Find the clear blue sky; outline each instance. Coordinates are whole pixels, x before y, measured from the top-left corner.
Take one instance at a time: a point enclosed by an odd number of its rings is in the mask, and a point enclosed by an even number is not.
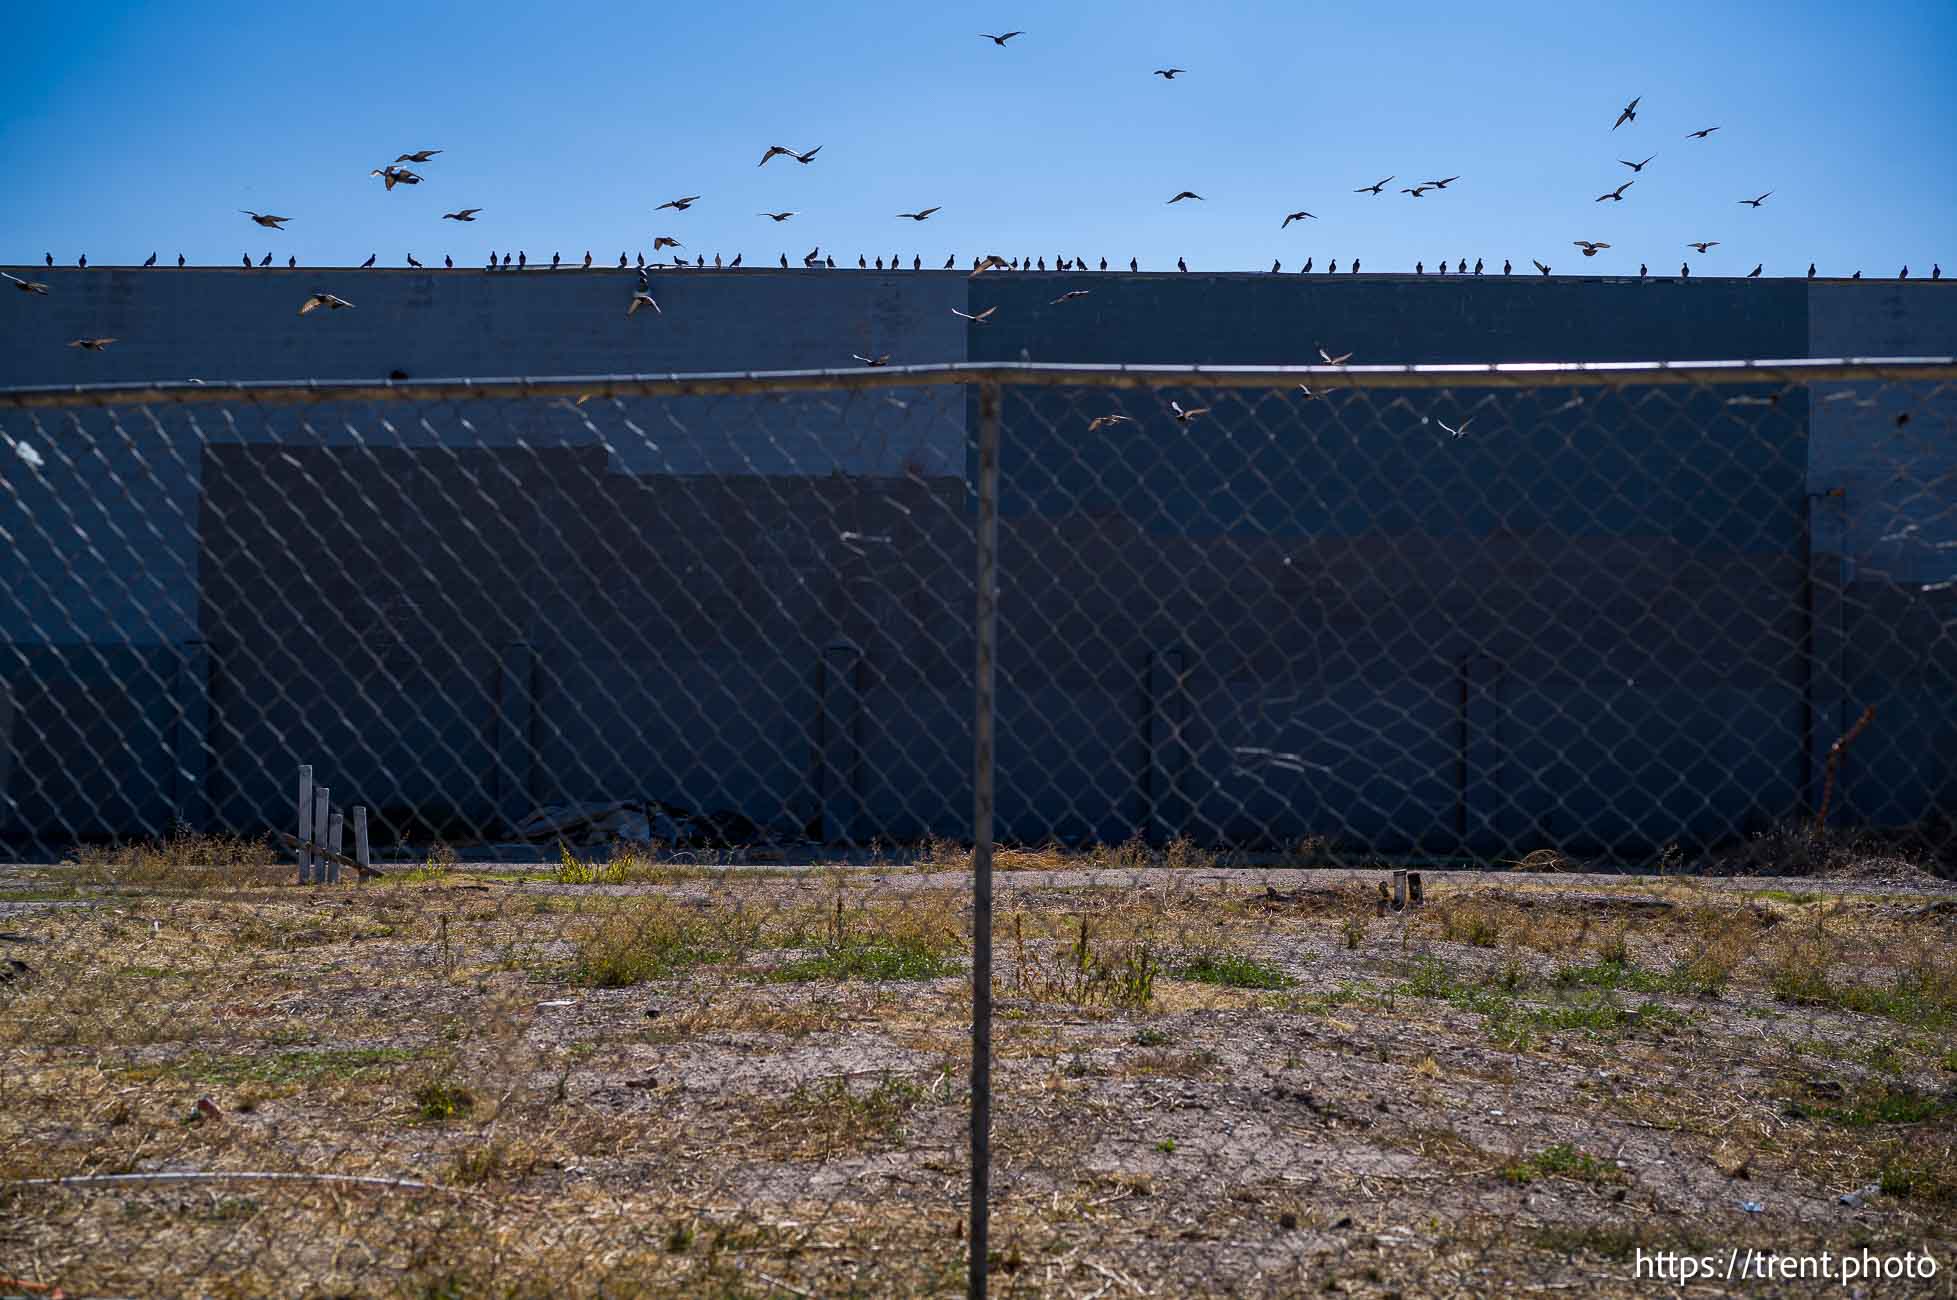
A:
[[[1825,274],[1957,271],[1957,3],[1716,3],[1327,5],[1088,0],[1057,4],[730,3],[687,6],[402,2],[365,7],[158,3],[107,7],[15,0],[8,23],[10,74],[0,86],[0,262],[136,262],[151,253],[225,265],[270,251],[308,265],[484,259],[491,248],[610,260],[670,233],[692,251],[770,262],[818,244],[852,266],[857,255],[1057,255],[1234,271],[1361,256],[1367,270],[1410,270],[1415,260],[1542,257],[1560,271],[1675,271],[1687,240],[1720,239],[1695,274],[1799,274],[1814,259]],[[387,191],[367,171],[415,148],[441,148],[422,185]],[[1446,193],[1372,198],[1352,191],[1392,172],[1399,184],[1460,173]],[[1633,175],[1616,160],[1658,155],[1619,204],[1592,200]],[[824,149],[812,165],[756,161],[773,144]],[[251,226],[240,207],[292,216],[284,234]],[[689,213],[653,212],[668,197],[704,195]],[[1618,108],[1642,95],[1638,121],[1611,132]],[[931,204],[944,209],[920,227],[893,214]],[[1028,33],[1001,50],[977,34],[1015,28]],[[439,219],[465,205],[486,209],[472,227]],[[1279,231],[1282,214],[1302,207],[1320,218]],[[1586,262],[1572,239],[1616,246]],[[756,215],[767,208],[801,213],[780,227]],[[1149,74],[1171,64],[1189,70],[1171,84]],[[1164,203],[1186,187],[1206,202]],[[1737,201],[1773,189],[1760,211]]]

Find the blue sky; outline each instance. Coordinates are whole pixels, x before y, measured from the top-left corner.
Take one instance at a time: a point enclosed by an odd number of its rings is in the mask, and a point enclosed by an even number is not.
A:
[[[1795,273],[1956,269],[1957,4],[1679,3],[1334,6],[1141,0],[851,5],[733,0],[717,6],[438,4],[412,0],[383,7],[142,4],[109,11],[59,0],[16,0],[10,11],[11,74],[0,87],[0,262],[135,262],[152,252],[226,266],[270,251],[308,265],[484,260],[490,248],[606,261],[672,234],[690,251],[769,262],[819,245],[853,266],[857,253],[942,264],[946,253],[1140,258],[1145,269],[1251,270],[1361,256],[1367,270],[1410,270],[1415,260],[1542,257],[1560,271],[1673,271],[1689,255],[1696,274]],[[386,192],[368,170],[414,148],[441,148],[422,185]],[[1390,191],[1411,180],[1460,174],[1454,187],[1416,200]],[[756,161],[773,144],[824,149],[812,165]],[[292,216],[282,235],[251,226],[241,207]],[[668,197],[704,195],[688,213],[653,212]],[[1642,95],[1638,121],[1611,132],[1618,108]],[[1378,199],[1351,191],[1390,173],[1400,178]],[[1001,50],[977,34],[1015,28],[1028,33]],[[485,209],[472,227],[439,219],[465,205]],[[1627,178],[1638,180],[1621,204],[1592,201]],[[944,209],[921,226],[893,214],[932,204]],[[1570,245],[1578,238],[1615,245],[1590,261]],[[1302,207],[1320,218],[1279,231],[1282,214]],[[1658,157],[1635,179],[1617,160]],[[1704,258],[1683,248],[1699,238],[1722,241]],[[1189,70],[1171,84],[1149,74],[1171,64]],[[755,214],[797,209],[780,227]],[[1773,189],[1757,212],[1737,200]],[[1164,204],[1185,187],[1206,201]]]

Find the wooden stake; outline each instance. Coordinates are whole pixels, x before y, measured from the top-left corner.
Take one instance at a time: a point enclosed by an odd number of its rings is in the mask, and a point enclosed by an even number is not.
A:
[[[330,813],[327,845],[335,856],[342,854],[345,816],[343,811],[334,811]],[[334,859],[327,859],[322,865],[322,874],[327,884],[339,884],[340,876],[339,862]]]
[[[355,806],[353,810],[355,850],[357,881],[363,883],[371,871],[369,835],[366,806]]]
[[[313,836],[315,865],[309,883],[324,883],[325,871],[324,851],[330,811],[330,789],[325,786],[314,786],[314,797]]]

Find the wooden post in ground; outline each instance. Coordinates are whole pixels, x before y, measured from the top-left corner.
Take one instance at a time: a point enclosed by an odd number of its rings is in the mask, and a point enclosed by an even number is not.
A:
[[[330,813],[327,843],[333,854],[338,855],[343,852],[343,839],[345,816],[343,811],[334,811]],[[322,873],[325,883],[334,884],[340,883],[340,864],[333,858],[327,858],[322,864]]]
[[[366,873],[371,867],[367,810],[365,806],[354,806],[353,811],[353,818],[356,861],[360,869],[357,873],[357,883],[364,884]]]
[[[313,827],[316,847],[325,847],[330,809],[330,789],[325,786],[316,786],[314,790],[314,806]],[[313,854],[316,864],[309,883],[324,883],[326,860],[323,855]]]
[[[311,883],[314,803],[313,792],[313,766],[302,764],[299,768],[298,797],[298,824],[297,837],[300,845],[299,850],[298,883],[303,884]]]
[[[1395,870],[1392,874],[1392,906],[1395,911],[1403,911],[1406,905],[1408,874],[1405,870]]]

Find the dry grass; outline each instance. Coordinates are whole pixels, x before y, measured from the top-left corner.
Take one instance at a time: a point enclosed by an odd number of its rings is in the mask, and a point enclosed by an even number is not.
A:
[[[17,948],[31,971],[0,988],[0,1179],[165,1170],[352,1174],[411,1179],[443,1190],[265,1182],[0,1189],[0,1273],[86,1293],[481,1295],[958,1295],[964,1281],[970,922],[966,895],[913,876],[837,871],[786,878],[712,875],[649,861],[516,882],[437,873],[402,887],[305,889],[183,870],[210,848],[66,867],[68,900],[7,922],[48,942]],[[1957,931],[1915,900],[1734,896],[1686,884],[1621,888],[1586,879],[1464,888],[1432,875],[1427,908],[1380,920],[1363,885],[1300,889],[1279,897],[1197,871],[1163,884],[1000,884],[996,974],[993,1281],[1000,1294],[1069,1295],[1570,1290],[1638,1294],[1623,1262],[1634,1248],[1920,1249],[1951,1258],[1957,1196]],[[1881,1193],[1852,1214],[1835,1196],[1872,1183]]]

